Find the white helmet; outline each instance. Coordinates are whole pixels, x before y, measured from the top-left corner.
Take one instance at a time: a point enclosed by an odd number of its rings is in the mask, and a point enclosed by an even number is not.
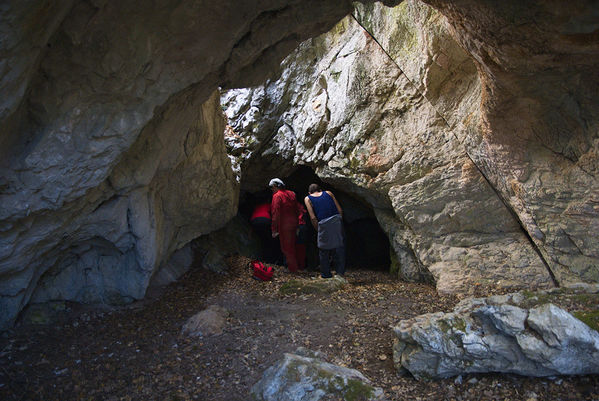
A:
[[[285,185],[283,181],[281,179],[277,178],[274,178],[269,181],[269,187],[275,186],[278,187],[284,187]]]

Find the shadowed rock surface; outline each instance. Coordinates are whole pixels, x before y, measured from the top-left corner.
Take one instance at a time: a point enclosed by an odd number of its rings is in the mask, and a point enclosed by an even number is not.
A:
[[[599,243],[596,236],[588,234],[596,231],[599,217],[598,150],[599,103],[595,95],[599,89],[599,81],[594,73],[599,65],[599,31],[598,4],[593,1],[579,0],[570,2],[552,1],[533,1],[524,3],[514,0],[503,2],[467,0],[463,1],[424,0],[446,15],[453,30],[453,36],[471,56],[476,65],[481,84],[481,128],[464,136],[457,132],[473,160],[516,214],[558,281],[563,284],[584,280],[598,283],[597,259],[599,255]]]

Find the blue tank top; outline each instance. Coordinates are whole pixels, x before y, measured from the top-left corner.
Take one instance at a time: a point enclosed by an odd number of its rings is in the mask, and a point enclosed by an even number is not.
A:
[[[316,216],[318,221],[320,221],[324,219],[339,213],[332,197],[325,191],[323,191],[321,196],[316,197],[309,195],[308,196],[311,202]]]

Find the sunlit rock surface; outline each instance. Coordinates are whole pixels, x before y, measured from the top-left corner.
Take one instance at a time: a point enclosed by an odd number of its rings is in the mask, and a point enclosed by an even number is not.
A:
[[[310,164],[321,178],[368,201],[373,206],[380,225],[389,235],[399,276],[411,280],[435,279],[439,291],[464,292],[478,284],[515,288],[552,286],[551,277],[520,225],[470,158],[459,138],[479,129],[480,86],[476,69],[469,57],[450,36],[445,18],[437,12],[417,1],[407,1],[391,9],[379,5],[357,6],[354,17],[345,18],[329,33],[305,42],[283,62],[281,77],[254,88],[228,91],[222,98],[232,131],[239,136],[230,146],[240,159],[242,187],[249,190],[261,188],[265,174],[280,175],[297,164]]]
[[[599,228],[599,103],[596,95],[599,90],[599,80],[596,72],[599,66],[599,23],[597,2],[581,0],[567,1],[480,1],[424,0],[446,15],[455,32],[453,36],[471,55],[479,72],[482,90],[481,103],[481,129],[461,137],[472,158],[515,212],[558,280],[562,284],[581,280],[599,282],[599,238],[596,234]]]

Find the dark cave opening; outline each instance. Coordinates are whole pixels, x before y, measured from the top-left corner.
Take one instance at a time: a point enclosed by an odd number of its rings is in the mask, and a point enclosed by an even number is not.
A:
[[[346,246],[346,265],[348,269],[361,269],[389,271],[391,262],[390,257],[390,246],[388,238],[380,226],[370,205],[356,196],[323,181],[316,175],[313,169],[307,166],[299,166],[290,175],[279,177],[286,183],[286,188],[295,192],[298,199],[303,206],[303,200],[307,193],[308,186],[312,183],[318,183],[323,190],[333,191],[343,210],[343,218]],[[240,216],[249,221],[254,208],[262,199],[270,197],[271,193],[269,187],[256,192],[244,192],[240,193],[239,212]],[[318,250],[316,244],[316,232],[308,221],[308,240],[306,246],[306,266],[308,270],[318,269]],[[263,181],[267,183],[271,177],[265,177]]]

